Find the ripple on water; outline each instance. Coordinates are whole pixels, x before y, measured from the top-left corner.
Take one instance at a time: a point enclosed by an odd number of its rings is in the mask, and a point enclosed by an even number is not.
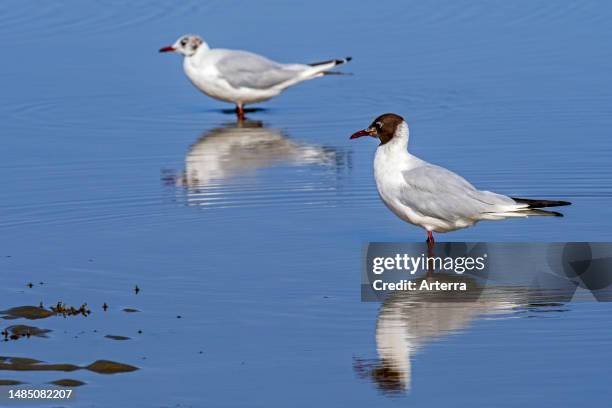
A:
[[[39,97],[0,106],[5,117],[10,118],[9,125],[20,132],[24,129],[66,130],[98,133],[111,130],[124,130],[128,128],[133,132],[159,132],[160,128],[169,129],[174,133],[195,128],[201,126],[202,118],[191,110],[180,106],[168,106],[158,100],[159,95],[153,95],[145,100],[135,104],[132,95],[118,93],[65,95],[59,97]],[[100,114],[102,106],[104,114]]]
[[[77,32],[81,35],[94,37],[104,33],[116,31],[123,28],[170,17],[178,17],[187,15],[196,11],[200,12],[205,9],[209,12],[216,7],[220,6],[220,2],[208,2],[204,3],[192,0],[173,3],[158,1],[138,0],[129,2],[113,1],[80,2],[76,1],[36,2],[24,2],[13,0],[7,0],[0,3],[0,32],[4,39],[16,44],[35,40],[40,37],[51,38]],[[68,13],[66,9],[78,9]]]

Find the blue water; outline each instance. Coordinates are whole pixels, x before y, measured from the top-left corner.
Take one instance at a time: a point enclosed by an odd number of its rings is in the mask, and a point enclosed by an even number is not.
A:
[[[565,313],[519,313],[512,309],[502,317],[482,318],[487,309],[467,313],[442,332],[419,334],[419,348],[411,353],[411,385],[388,393],[368,373],[380,360],[376,331],[387,306],[359,302],[362,244],[371,241],[423,241],[424,232],[397,219],[378,199],[372,175],[373,140],[348,141],[349,134],[368,125],[377,114],[393,110],[410,123],[412,152],[458,172],[481,188],[517,196],[572,200],[563,218],[536,218],[485,223],[437,238],[458,241],[609,241],[612,215],[611,116],[612,6],[605,2],[281,2],[66,2],[30,3],[9,0],[0,4],[0,31],[5,51],[0,70],[1,183],[0,222],[0,310],[26,305],[89,304],[91,316],[2,321],[2,325],[27,324],[51,330],[47,338],[26,338],[0,343],[0,356],[27,357],[51,363],[89,364],[96,360],[114,360],[140,368],[135,372],[119,374],[0,371],[0,379],[18,380],[40,388],[50,381],[69,377],[86,382],[67,406],[398,406],[558,406],[602,403],[612,396],[608,382],[612,340],[610,303],[574,302],[564,305]],[[178,56],[156,52],[186,32],[200,33],[212,47],[248,49],[281,61],[310,62],[350,55],[355,59],[342,69],[355,75],[321,78],[296,86],[248,116],[249,126],[238,126],[225,105],[199,94],[185,79]],[[249,146],[249,131],[254,131],[273,148]],[[239,166],[217,153],[229,148],[243,156]],[[128,336],[131,340],[113,341],[106,334]],[[139,313],[122,312],[125,307],[137,308]],[[410,316],[410,308],[396,312]]]

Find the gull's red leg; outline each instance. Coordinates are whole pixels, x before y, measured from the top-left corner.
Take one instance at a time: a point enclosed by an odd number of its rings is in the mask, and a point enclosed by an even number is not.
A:
[[[427,231],[427,239],[428,257],[433,257],[435,256],[434,251],[434,246],[435,242],[432,231]],[[430,266],[428,261],[428,269],[427,274],[429,280],[430,277],[431,279],[434,272],[433,267],[433,265]]]
[[[431,231],[427,231],[427,241],[428,247],[433,248],[435,241],[433,235]]]
[[[245,119],[244,110],[243,106],[240,104],[241,105],[236,105],[236,112],[238,119],[239,120],[241,121]]]

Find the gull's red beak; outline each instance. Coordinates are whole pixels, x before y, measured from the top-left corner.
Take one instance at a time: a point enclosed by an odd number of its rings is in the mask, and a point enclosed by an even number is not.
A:
[[[370,129],[364,129],[357,132],[350,136],[350,139],[355,139],[364,136],[370,136],[374,137],[375,136],[375,132]]]
[[[172,46],[167,46],[159,49],[159,51],[160,53],[165,52],[174,52],[175,50],[176,49]]]

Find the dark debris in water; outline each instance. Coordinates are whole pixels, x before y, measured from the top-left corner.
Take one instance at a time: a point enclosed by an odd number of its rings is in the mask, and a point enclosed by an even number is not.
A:
[[[15,380],[10,380],[0,379],[0,386],[8,386],[24,384],[25,383]]]
[[[72,379],[60,379],[51,382],[49,383],[62,387],[76,387],[81,386],[86,384],[87,383],[78,380]]]
[[[2,333],[5,340],[17,340],[21,338],[30,338],[31,336],[38,337],[46,338],[48,333],[52,331],[48,329],[43,329],[32,326],[24,325],[14,325],[6,328]]]
[[[119,335],[106,335],[105,338],[122,341],[125,340],[130,340],[130,337],[123,336]]]
[[[123,311],[127,313],[132,313],[141,312],[138,309],[130,308],[124,308]]]
[[[63,371],[68,372],[80,369],[81,367],[71,364],[47,364],[41,361],[35,359],[15,357],[0,357],[0,370],[17,371]]]
[[[62,315],[63,317],[80,315],[87,316],[92,313],[87,307],[86,302],[77,308],[73,306],[69,306],[59,301],[55,306],[51,306],[51,308],[47,309],[41,304],[38,306],[22,306],[0,311],[1,317],[6,320],[11,320],[21,318],[32,320],[47,318],[56,315]]]
[[[111,361],[105,360],[99,360],[84,368],[94,372],[101,374],[110,374],[123,373],[130,372],[138,370],[138,368],[130,365]]]
[[[52,311],[59,315],[63,315],[64,317],[69,316],[82,315],[86,317],[91,314],[91,310],[88,309],[86,303],[82,304],[78,309],[73,306],[68,306],[62,302],[58,302],[56,305],[51,307]]]
[[[53,311],[43,308],[35,306],[19,306],[21,307],[16,307],[6,310],[0,311],[0,315],[5,315],[1,318],[8,320],[22,318],[33,320],[47,318],[56,314]]]
[[[56,371],[69,372],[84,369],[101,374],[111,374],[132,372],[138,370],[139,368],[131,365],[107,360],[98,360],[87,366],[83,367],[67,363],[53,364],[48,364],[39,360],[29,358],[17,357],[6,357],[0,356],[0,371]]]

